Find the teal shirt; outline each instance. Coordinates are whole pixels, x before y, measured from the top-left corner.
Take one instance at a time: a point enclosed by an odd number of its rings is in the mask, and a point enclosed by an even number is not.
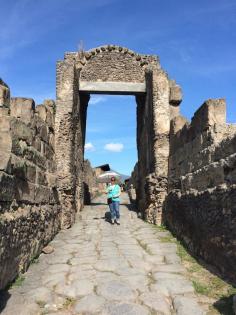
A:
[[[107,198],[112,198],[112,190],[111,185],[109,185],[106,190],[107,194]]]
[[[108,198],[112,198],[112,201],[120,201],[120,198],[119,197],[118,195],[121,195],[120,194],[120,186],[117,184],[113,185],[112,187],[112,185],[108,186],[107,191],[107,196]],[[117,197],[113,197],[117,195],[118,197]]]

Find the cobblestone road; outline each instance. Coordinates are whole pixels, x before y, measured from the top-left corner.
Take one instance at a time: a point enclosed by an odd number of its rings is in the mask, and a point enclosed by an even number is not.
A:
[[[160,242],[160,238],[164,236],[169,232],[161,232],[136,217],[136,213],[128,210],[127,205],[128,199],[125,193],[122,197],[121,214],[121,225],[112,225],[104,219],[107,208],[104,197],[98,198],[93,206],[87,206],[78,216],[77,221],[71,229],[60,232],[50,244],[56,250],[50,255],[41,254],[37,263],[33,263],[25,275],[25,279],[19,287],[14,287],[2,297],[2,315],[37,315],[47,314],[66,315],[97,314],[112,315],[125,314],[130,315],[163,314],[196,315],[205,313],[197,303],[192,284],[184,276],[184,269],[176,252],[176,244]]]

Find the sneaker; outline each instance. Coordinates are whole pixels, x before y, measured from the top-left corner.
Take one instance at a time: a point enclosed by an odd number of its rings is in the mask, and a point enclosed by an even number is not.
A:
[[[119,219],[116,219],[116,224],[119,225],[120,225],[120,223]]]
[[[112,219],[111,222],[112,225],[114,225],[114,219]]]

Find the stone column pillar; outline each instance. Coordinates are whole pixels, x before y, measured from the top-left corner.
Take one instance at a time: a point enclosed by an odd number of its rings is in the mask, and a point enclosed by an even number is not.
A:
[[[167,194],[169,147],[170,116],[169,99],[170,90],[168,77],[164,71],[153,66],[153,109],[153,135],[149,135],[153,138],[153,151],[154,171],[146,179],[146,184],[145,189],[147,197],[146,208],[146,213],[145,215],[147,220],[155,224],[160,224],[162,220],[163,203]]]

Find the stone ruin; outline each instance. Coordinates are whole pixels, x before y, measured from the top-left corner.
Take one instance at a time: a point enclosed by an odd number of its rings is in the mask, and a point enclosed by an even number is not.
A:
[[[166,223],[193,253],[204,257],[206,261],[214,264],[226,275],[235,281],[236,269],[236,211],[235,206],[236,156],[236,126],[227,124],[225,118],[225,100],[207,100],[195,114],[190,124],[179,114],[179,108],[182,98],[181,88],[173,81],[161,67],[157,56],[141,55],[121,46],[109,45],[96,48],[88,51],[66,53],[64,59],[57,64],[56,101],[47,100],[41,105],[35,106],[33,99],[21,98],[11,98],[9,87],[0,80],[0,261],[1,276],[0,281],[0,288],[4,288],[19,272],[23,272],[34,258],[55,235],[59,229],[68,228],[73,224],[76,214],[95,194],[95,173],[88,161],[84,161],[84,147],[86,127],[86,116],[90,93],[135,95],[137,104],[137,139],[138,161],[132,174],[131,182],[133,186],[132,198],[143,218],[152,223],[157,224]]]

